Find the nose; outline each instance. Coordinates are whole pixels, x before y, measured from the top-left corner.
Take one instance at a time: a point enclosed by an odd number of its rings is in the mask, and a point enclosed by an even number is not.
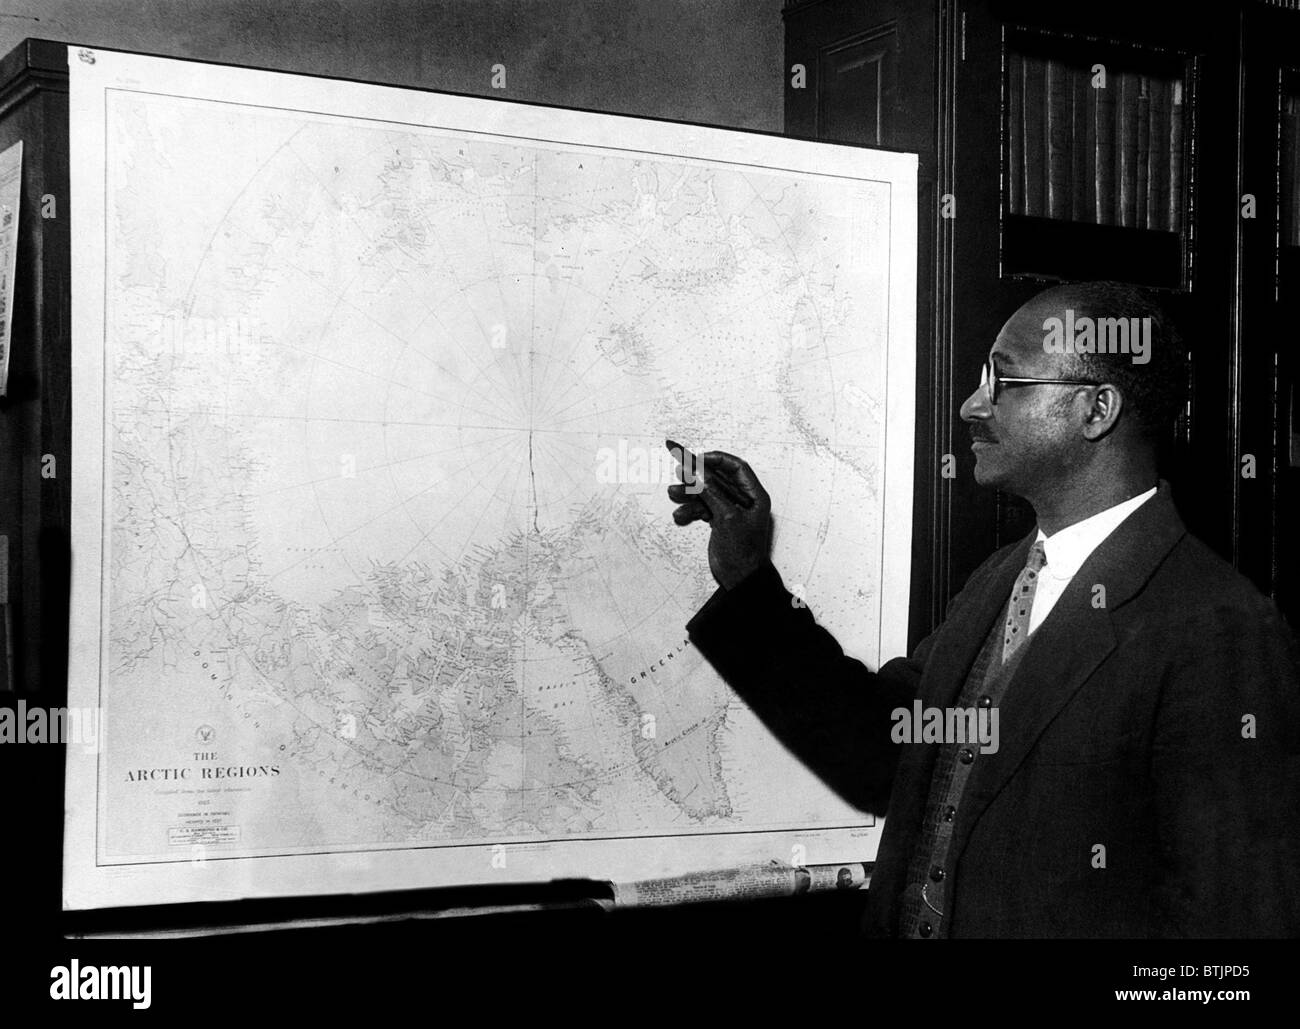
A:
[[[988,400],[987,392],[983,385],[978,385],[966,399],[961,406],[959,415],[962,420],[968,422],[989,418],[992,414],[992,408]]]

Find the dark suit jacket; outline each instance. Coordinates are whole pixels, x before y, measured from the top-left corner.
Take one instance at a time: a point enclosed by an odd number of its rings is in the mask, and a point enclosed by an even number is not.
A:
[[[1029,642],[999,708],[1000,749],[978,757],[956,816],[946,890],[952,936],[1245,936],[1300,935],[1300,692],[1296,643],[1272,603],[1184,528],[1163,482],[1159,490],[1094,550]],[[891,712],[920,698],[926,707],[954,706],[972,662],[1004,607],[1036,532],[987,559],[949,605],[944,623],[907,658],[892,659],[875,674],[845,654],[807,609],[795,605],[771,566],[714,595],[687,626],[693,643],[777,735],[833,788],[861,808],[887,815],[863,926],[870,935],[895,935],[909,857],[919,833],[938,744],[893,744]],[[1104,868],[1095,867],[1096,845],[1104,846]]]

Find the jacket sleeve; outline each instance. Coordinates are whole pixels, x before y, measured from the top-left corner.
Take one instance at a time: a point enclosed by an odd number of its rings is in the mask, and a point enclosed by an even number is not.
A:
[[[1300,866],[1300,694],[1294,639],[1273,608],[1261,601],[1257,608],[1222,608],[1187,625],[1182,658],[1164,676],[1154,731],[1151,762],[1161,869],[1154,896],[1157,933],[1163,936],[1243,937],[1300,935],[1300,891],[1295,870]]]
[[[884,814],[901,748],[890,740],[894,709],[912,705],[934,636],[923,641],[910,658],[895,658],[875,673],[845,654],[832,635],[817,624],[810,610],[793,600],[776,569],[769,564],[729,590],[719,589],[686,626],[693,644],[781,741],[836,792],[862,810]]]

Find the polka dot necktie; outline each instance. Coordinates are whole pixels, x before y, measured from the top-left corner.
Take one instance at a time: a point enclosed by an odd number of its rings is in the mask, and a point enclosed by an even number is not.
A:
[[[1039,574],[1045,563],[1045,551],[1042,541],[1036,541],[1029,552],[1027,564],[1016,580],[1005,625],[1002,659],[1004,665],[1029,636],[1030,620]]]

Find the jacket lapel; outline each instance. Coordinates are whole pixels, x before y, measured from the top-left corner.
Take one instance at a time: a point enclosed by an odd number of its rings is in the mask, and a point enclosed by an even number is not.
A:
[[[1000,618],[1020,570],[1025,564],[1036,529],[983,575],[983,583],[970,582],[964,592],[969,598],[949,611],[932,648],[917,694],[924,707],[944,707],[956,703],[968,674],[995,621]],[[894,783],[914,784],[913,789],[895,786],[887,814],[871,892],[873,917],[881,933],[888,933],[897,920],[896,907],[912,844],[920,830],[939,746],[915,744],[903,747]]]
[[[999,750],[979,756],[962,802],[963,814],[955,828],[955,853],[959,854],[978,818],[1017,771],[1045,729],[1117,644],[1112,620],[1119,609],[1141,589],[1185,531],[1172,503],[1168,483],[1161,482],[1157,494],[1122,522],[1085,561],[1027,647],[999,708]],[[1093,607],[1094,587],[1101,583],[1106,589],[1105,607]]]
[[[989,573],[986,586],[974,592],[971,603],[953,612],[945,622],[933,648],[918,691],[918,696],[924,708],[942,708],[956,703],[966,678],[995,621],[1000,618],[1015,580],[1026,561],[1036,531],[1011,550]],[[903,748],[896,781],[922,782],[928,785],[939,748],[934,745],[914,745]],[[889,812],[896,821],[919,825],[927,798],[927,790],[920,790],[907,797],[910,802],[907,811]]]
[[[919,691],[920,698],[926,706],[943,707],[956,703],[967,676],[996,621],[1001,618],[1016,579],[1028,560],[1028,552],[1037,533],[1036,529],[1005,555],[1001,562],[990,571],[986,583],[972,596],[972,602],[953,614],[944,624],[940,636],[936,639]]]

